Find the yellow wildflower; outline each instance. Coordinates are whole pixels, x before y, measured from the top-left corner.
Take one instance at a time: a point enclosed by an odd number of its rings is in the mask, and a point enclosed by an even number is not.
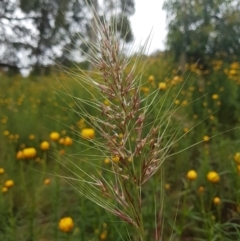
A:
[[[203,141],[208,142],[210,140],[209,136],[206,135],[203,137]]]
[[[167,86],[165,82],[160,82],[158,87],[159,87],[160,90],[166,90]]]
[[[238,72],[234,69],[230,69],[229,71],[229,75],[236,75],[237,73]]]
[[[106,240],[107,236],[107,231],[105,230],[100,234],[100,238],[99,236],[100,240]]]
[[[40,146],[41,150],[44,150],[45,151],[49,149],[50,147],[50,145],[48,141],[45,141],[41,142]]]
[[[91,128],[85,128],[81,130],[81,134],[82,138],[87,139],[93,139],[95,136],[95,130]]]
[[[61,231],[65,232],[69,232],[73,229],[74,225],[73,219],[70,217],[65,217],[63,218],[59,221],[59,222],[58,226]]]
[[[2,193],[6,193],[8,190],[8,188],[6,187],[2,187]]]
[[[220,177],[218,173],[214,171],[210,171],[207,175],[207,177],[208,181],[214,183],[218,183],[220,179]]]
[[[198,189],[199,194],[200,193],[204,193],[205,189],[203,186],[200,186]]]
[[[61,133],[62,135],[66,135],[66,130],[62,130]]]
[[[71,146],[73,142],[73,140],[69,137],[68,136],[64,138],[64,140],[63,145],[67,146]]]
[[[22,154],[23,152],[23,158],[28,159],[34,158],[36,156],[37,152],[35,148],[31,147],[23,149]]]
[[[112,161],[117,163],[118,161],[119,163],[120,157],[116,155],[117,156],[113,156],[112,159]]]
[[[156,78],[152,75],[151,74],[148,78],[148,82],[153,82],[155,79]]]
[[[55,141],[59,140],[60,136],[61,135],[57,132],[51,132],[50,135],[50,139],[54,141]]]
[[[213,202],[215,205],[219,205],[221,203],[221,199],[218,197],[214,197]]]
[[[4,136],[8,136],[10,134],[8,130],[6,130],[3,132]]]
[[[107,158],[105,158],[104,162],[105,164],[109,164],[110,162],[111,161]]]
[[[64,143],[64,138],[62,138],[64,137],[60,138],[58,142],[60,142],[58,143],[63,145]]]
[[[239,67],[240,67],[238,62],[234,62],[230,64],[230,68],[233,69],[239,69]]]
[[[180,100],[176,99],[174,102],[175,105],[179,105],[180,104]]]
[[[190,130],[188,129],[190,128],[186,127],[182,130],[186,133]]]
[[[145,93],[145,94],[149,93],[150,89],[147,87],[142,86],[141,89],[141,91]]]
[[[35,135],[31,134],[30,136],[29,134],[29,139],[32,140],[36,139],[35,138]]]
[[[110,104],[110,103],[106,98],[103,103],[107,106],[111,105]]]
[[[219,95],[217,94],[213,94],[212,97],[213,100],[215,100],[219,99]]]
[[[183,100],[181,104],[182,107],[184,107],[188,105],[188,101],[187,100]]]
[[[192,181],[197,179],[197,172],[194,170],[190,170],[189,172],[188,170],[187,177],[190,181]]]
[[[44,181],[45,186],[46,185],[50,184],[51,180],[48,178],[47,177]]]
[[[169,190],[171,187],[171,185],[167,183],[166,185],[165,183],[165,190]]]
[[[21,160],[19,159],[24,159],[23,151],[19,150],[16,154],[16,159]]]
[[[2,118],[1,120],[2,124],[6,124],[8,119],[6,118]]]
[[[240,152],[237,152],[234,156],[234,161],[239,164],[240,164]]]
[[[6,188],[9,188],[14,186],[14,181],[12,180],[7,180],[4,185]]]

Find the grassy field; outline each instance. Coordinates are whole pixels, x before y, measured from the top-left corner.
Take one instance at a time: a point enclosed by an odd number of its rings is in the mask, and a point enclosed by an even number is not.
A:
[[[80,240],[84,241],[109,240],[137,240],[131,225],[108,213],[80,194],[77,189],[78,181],[64,177],[84,178],[95,172],[107,179],[112,164],[121,165],[116,157],[109,160],[96,145],[97,140],[101,141],[100,134],[90,125],[89,116],[80,115],[82,110],[102,119],[100,112],[83,100],[87,99],[94,102],[93,95],[106,106],[111,106],[110,100],[105,99],[88,86],[82,86],[76,70],[74,77],[63,72],[58,72],[46,77],[31,77],[9,76],[1,72],[0,105],[0,181],[1,186],[0,201],[0,240],[11,241],[41,241]],[[144,230],[148,241],[155,240],[155,223],[159,224],[163,240],[209,240],[240,240],[240,147],[239,143],[240,101],[240,64],[234,61],[230,64],[217,60],[212,62],[207,70],[197,64],[186,65],[186,71],[181,74],[169,58],[159,55],[148,60],[146,71],[142,73],[141,99],[150,100],[151,108],[148,117],[149,121],[165,111],[174,110],[167,129],[174,134],[174,143],[169,150],[167,157],[160,169],[144,187],[142,194],[142,211],[145,222]],[[159,216],[162,221],[156,221],[155,208],[160,208]],[[123,138],[122,133],[117,133],[117,141],[121,142]],[[132,146],[136,145],[136,136],[131,136]],[[142,68],[141,60],[136,68],[136,73]],[[147,156],[149,152],[145,150],[141,155]],[[160,196],[160,201],[156,201],[156,196]],[[134,57],[129,65],[134,64]],[[147,133],[147,128],[143,130]]]

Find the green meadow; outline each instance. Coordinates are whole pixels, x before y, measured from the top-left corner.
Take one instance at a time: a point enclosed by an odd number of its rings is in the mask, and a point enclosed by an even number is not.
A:
[[[97,110],[94,105],[88,105],[87,100],[94,102],[93,95],[108,109],[113,103],[82,82],[78,70],[70,69],[68,74],[64,71],[52,71],[50,75],[22,77],[18,75],[9,75],[1,71],[0,107],[0,240],[11,241],[58,241],[137,240],[134,229],[131,224],[109,213],[79,193],[78,187],[80,180],[91,177],[92,172],[109,179],[113,164],[117,167],[121,166],[121,160],[114,154],[103,154],[100,146],[96,146],[96,142],[101,139],[99,132],[91,125],[90,116],[83,116],[80,112],[88,113],[97,118],[102,118],[102,113]],[[171,120],[163,123],[164,129],[174,134],[172,139],[173,145],[169,148],[164,162],[148,183],[144,184],[141,198],[142,214],[145,221],[145,234],[148,240],[155,240],[156,223],[163,240],[182,241],[203,240],[212,241],[240,240],[240,147],[239,142],[240,128],[240,63],[233,61],[229,64],[217,59],[211,62],[207,69],[197,63],[190,63],[185,66],[185,71],[180,71],[169,55],[160,54],[148,58],[145,69],[142,73],[143,64],[147,56],[135,66],[135,73],[141,72],[140,96],[149,106],[148,121],[155,120],[161,124],[163,114],[171,112]],[[125,70],[126,75],[134,63],[136,57],[132,57]],[[123,134],[119,132],[114,140],[119,143],[124,140]],[[130,146],[135,146],[137,137],[129,136]],[[165,138],[159,145],[168,145],[168,137]],[[150,150],[144,150],[141,154],[146,158]],[[91,79],[98,79],[97,75],[91,73]],[[129,165],[136,160],[129,158]],[[82,69],[86,76],[90,75]]]

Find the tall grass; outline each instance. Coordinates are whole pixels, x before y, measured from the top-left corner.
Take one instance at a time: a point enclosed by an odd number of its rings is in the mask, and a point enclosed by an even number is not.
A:
[[[93,68],[91,72],[67,69],[68,76],[60,72],[57,78],[62,82],[62,86],[55,82],[56,74],[43,78],[37,83],[30,78],[25,79],[17,76],[11,79],[2,74],[0,94],[0,132],[0,182],[2,190],[0,194],[0,240],[93,240],[201,240],[214,241],[239,240],[240,186],[240,168],[239,129],[219,136],[218,133],[239,125],[239,91],[240,63],[228,64],[218,60],[206,72],[197,64],[187,66],[191,73],[180,76],[171,62],[161,55],[148,57],[143,55],[151,41],[145,43],[138,53],[132,56],[133,49],[128,49],[129,55],[125,54],[124,42],[119,41],[115,23],[109,24],[104,19],[100,21],[94,12],[96,41],[87,44],[91,49],[86,55]],[[17,155],[29,147],[37,149],[36,156],[21,158]],[[205,84],[200,86],[196,78],[200,75]],[[49,149],[42,148],[42,141],[49,143]],[[52,132],[60,137],[52,139]],[[49,86],[54,86],[59,96]],[[71,222],[60,225],[66,219]],[[214,175],[209,178],[209,173]]]
[[[91,3],[89,7],[94,17],[94,31],[97,38],[96,42],[88,44],[90,55],[86,55],[89,61],[94,67],[94,71],[90,73],[83,72],[79,69],[79,73],[67,71],[79,83],[79,87],[85,90],[89,98],[78,96],[72,96],[67,86],[65,94],[71,96],[78,107],[74,112],[87,123],[89,134],[83,135],[84,141],[79,140],[79,144],[83,149],[78,155],[85,164],[80,164],[70,161],[73,168],[63,164],[68,172],[66,179],[79,193],[117,217],[127,223],[126,236],[119,232],[120,236],[132,240],[162,240],[163,226],[162,214],[164,207],[164,197],[163,193],[164,175],[162,166],[167,157],[174,154],[171,150],[173,146],[180,138],[178,134],[179,129],[175,122],[173,117],[176,113],[177,109],[170,100],[171,89],[162,92],[163,87],[155,90],[149,95],[144,95],[140,90],[144,83],[142,77],[147,60],[142,61],[143,54],[148,46],[150,37],[145,43],[134,60],[134,64],[130,67],[131,58],[124,54],[124,44],[119,40],[116,30],[116,23],[110,23],[99,19]],[[98,164],[103,159],[109,160],[110,167],[104,167]],[[146,228],[149,224],[153,219],[154,229],[150,231]],[[140,61],[143,65],[140,72],[135,71]],[[88,172],[90,166],[92,171]],[[146,200],[151,201],[146,204]],[[149,206],[151,211],[149,216]],[[148,206],[148,212],[145,211]]]

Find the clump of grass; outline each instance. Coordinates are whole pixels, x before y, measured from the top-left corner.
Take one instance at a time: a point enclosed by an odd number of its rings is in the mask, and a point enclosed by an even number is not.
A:
[[[140,240],[161,240],[163,229],[162,217],[163,207],[163,197],[161,185],[163,184],[163,172],[161,168],[165,160],[170,154],[171,148],[177,140],[178,128],[172,124],[176,108],[172,103],[168,103],[171,90],[163,91],[157,89],[147,96],[141,93],[140,89],[143,84],[142,76],[147,59],[143,64],[141,72],[136,72],[136,68],[142,57],[144,52],[148,45],[148,40],[135,58],[133,67],[129,68],[131,58],[123,54],[124,44],[119,40],[116,31],[116,23],[110,24],[99,19],[90,5],[94,17],[95,35],[98,36],[96,43],[88,44],[91,53],[88,57],[88,61],[93,65],[95,70],[89,74],[80,70],[82,74],[78,75],[74,71],[68,73],[77,80],[81,88],[84,88],[89,98],[73,96],[73,100],[79,109],[75,111],[96,134],[95,138],[84,139],[80,137],[79,144],[84,150],[79,153],[82,161],[79,165],[72,161],[73,168],[65,166],[71,176],[66,179],[78,192],[93,202],[124,221],[135,230],[133,237],[129,232],[129,239]],[[152,219],[156,226],[152,232],[146,232],[146,226],[149,221],[145,219],[144,208],[148,204],[153,206]],[[151,194],[153,203],[145,203],[145,195],[150,195],[145,191],[146,185],[152,185]],[[103,167],[99,162],[106,158],[110,163],[110,167]],[[87,165],[92,167],[92,173],[88,172],[83,168]]]

